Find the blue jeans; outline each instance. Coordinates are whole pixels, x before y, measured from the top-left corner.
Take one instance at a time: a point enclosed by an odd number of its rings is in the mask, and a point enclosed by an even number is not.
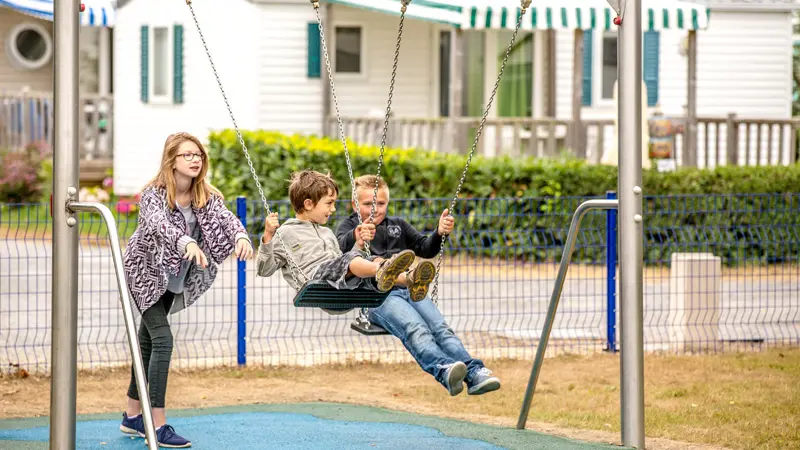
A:
[[[468,371],[466,379],[468,383],[474,373],[484,366],[482,361],[472,358],[429,297],[417,302],[411,300],[408,290],[404,288],[394,288],[380,307],[370,310],[370,321],[380,326],[399,339],[424,371],[434,376],[436,380],[443,384],[446,366],[460,360],[467,365]]]

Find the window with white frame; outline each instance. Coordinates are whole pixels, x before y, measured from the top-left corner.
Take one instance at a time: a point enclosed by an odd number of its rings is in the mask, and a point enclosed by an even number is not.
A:
[[[584,92],[583,106],[611,106],[614,96],[614,88],[618,78],[618,40],[616,34],[599,31],[594,34],[585,35],[585,45],[589,50],[584,54],[583,69],[583,78],[584,86],[590,86],[590,92]],[[659,95],[660,47],[660,35],[659,31],[650,30],[643,33],[642,50],[642,77],[647,90],[647,104],[652,107],[658,103]]]
[[[172,60],[171,27],[163,26],[155,26],[151,28],[150,50],[151,58],[150,89],[154,100],[163,99],[171,99],[171,92],[172,88],[171,77],[172,70],[171,66]]]
[[[6,51],[9,59],[12,64],[19,69],[32,70],[40,69],[51,61],[53,54],[53,42],[50,33],[40,24],[32,22],[25,22],[12,27],[6,41]]]
[[[602,36],[602,46],[601,87],[601,100],[612,100],[614,87],[617,80],[617,66],[618,62],[617,47],[617,38],[616,34],[604,33]]]
[[[335,73],[358,74],[362,73],[363,65],[363,29],[359,26],[338,26],[335,30]]]

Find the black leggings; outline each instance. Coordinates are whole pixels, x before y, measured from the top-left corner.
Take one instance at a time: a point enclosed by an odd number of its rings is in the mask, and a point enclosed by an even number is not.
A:
[[[168,375],[173,347],[173,337],[167,317],[173,302],[174,294],[168,291],[157,302],[143,313],[138,335],[146,377],[149,384],[149,392],[150,400],[152,408],[164,408]],[[132,368],[128,395],[131,399],[139,400],[135,376]]]

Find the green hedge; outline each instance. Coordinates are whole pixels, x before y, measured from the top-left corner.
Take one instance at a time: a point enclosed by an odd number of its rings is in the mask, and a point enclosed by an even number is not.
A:
[[[645,202],[646,260],[652,263],[668,261],[670,253],[679,247],[686,251],[713,251],[731,265],[748,261],[777,262],[797,260],[800,223],[800,195],[790,193],[800,192],[800,165],[768,167],[721,167],[713,170],[683,169],[669,174],[647,169],[643,174],[644,195],[652,197]],[[454,247],[474,253],[522,257],[539,261],[558,261],[560,245],[565,239],[571,216],[581,197],[603,196],[617,187],[617,167],[591,165],[577,159],[492,158],[474,157],[455,212],[469,219],[461,221],[452,237]],[[462,173],[467,156],[416,150],[386,149],[382,175],[390,183],[393,199],[416,198],[424,200],[394,204],[397,213],[419,228],[432,229],[441,210],[449,204]],[[255,169],[268,200],[286,200],[289,177],[293,171],[309,168],[331,173],[341,186],[340,198],[349,199],[350,183],[341,141],[252,130],[242,133]],[[228,198],[242,195],[258,201],[259,195],[235,133],[227,130],[210,135],[211,180]],[[604,223],[603,214],[591,214],[585,223],[575,260],[598,262],[603,258]],[[379,148],[348,143],[354,176],[376,172]],[[284,216],[290,212],[286,208],[280,212]],[[493,201],[488,198],[512,198]]]
[[[546,160],[530,158],[496,157],[492,158],[474,157],[461,194],[462,198],[481,197],[596,196],[617,188],[617,167],[592,165],[577,159]],[[349,181],[344,152],[340,141],[302,136],[288,136],[271,132],[256,131],[242,133],[267,198],[274,199],[286,198],[288,179],[293,171],[309,168],[331,172],[342,188],[341,198],[349,197]],[[643,173],[644,195],[755,193],[800,192],[800,165],[789,166],[741,167],[722,167],[712,170],[686,169],[669,173],[648,170]],[[453,197],[467,156],[416,150],[386,149],[382,175],[390,182],[393,198],[420,198]],[[227,195],[244,195],[251,198],[258,198],[257,190],[235,133],[227,130],[209,136],[212,168],[212,182]],[[375,173],[380,149],[370,146],[360,146],[350,143],[348,147],[355,176]]]

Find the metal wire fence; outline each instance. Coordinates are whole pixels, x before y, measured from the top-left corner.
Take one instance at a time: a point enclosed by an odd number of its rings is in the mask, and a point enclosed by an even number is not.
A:
[[[645,198],[644,325],[646,351],[714,352],[799,344],[800,340],[800,193],[773,195],[723,195],[651,197]],[[573,210],[586,198],[485,198],[460,200],[454,214],[458,223],[446,247],[439,289],[439,308],[468,349],[478,358],[532,358],[540,334]],[[348,327],[358,311],[334,317],[318,309],[293,307],[294,292],[278,273],[267,279],[255,275],[253,260],[243,264],[231,258],[223,264],[213,287],[193,306],[171,317],[176,346],[173,366],[188,367],[246,364],[312,364],[356,361],[395,362],[412,360],[398,340],[390,336],[364,337]],[[62,286],[52,280],[51,219],[48,204],[0,205],[0,359],[11,366],[19,365],[30,371],[48,372],[50,363],[51,293]],[[617,239],[616,212],[591,212],[584,218],[549,344],[549,354],[617,351]],[[99,217],[80,213],[78,360],[80,368],[128,365],[130,360],[106,231]],[[432,231],[450,199],[395,199],[390,205],[389,214],[402,217],[419,230]],[[258,243],[265,213],[260,202],[240,198],[228,203]],[[116,216],[123,247],[137,225],[136,210],[125,205],[109,204]],[[341,201],[329,225],[334,228],[351,210]],[[290,215],[288,202],[275,202],[270,206],[284,218]]]

